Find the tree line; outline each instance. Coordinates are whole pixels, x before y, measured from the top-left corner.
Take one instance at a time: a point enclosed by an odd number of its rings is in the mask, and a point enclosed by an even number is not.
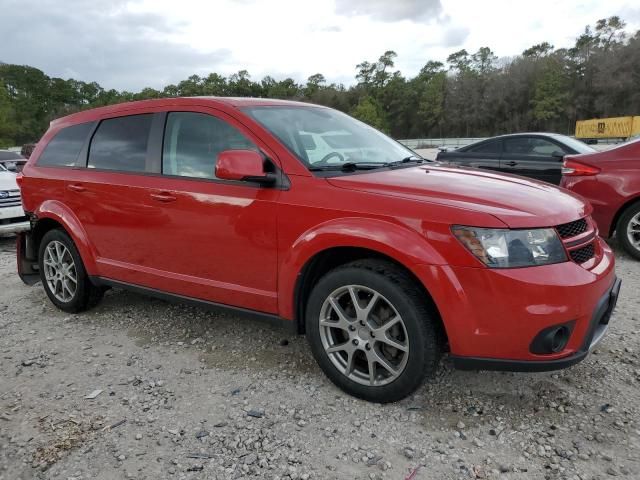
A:
[[[615,16],[596,21],[595,26],[587,26],[571,48],[556,48],[547,42],[534,45],[515,57],[498,59],[489,47],[483,47],[473,54],[462,49],[449,55],[445,62],[427,61],[415,78],[408,78],[395,68],[396,52],[387,51],[374,61],[364,61],[356,66],[355,84],[346,88],[343,84],[328,83],[321,73],[310,76],[304,84],[291,79],[277,80],[268,75],[256,82],[245,69],[227,77],[214,73],[204,76],[193,75],[178,83],[169,85],[160,90],[146,88],[137,93],[103,88],[98,83],[49,77],[44,72],[29,66],[0,64],[0,147],[36,142],[55,118],[84,109],[127,101],[166,97],[205,95],[222,96],[246,96],[300,100],[336,108],[387,132],[395,138],[474,137],[533,130],[572,133],[578,119],[640,114],[640,30],[630,35],[622,18]]]

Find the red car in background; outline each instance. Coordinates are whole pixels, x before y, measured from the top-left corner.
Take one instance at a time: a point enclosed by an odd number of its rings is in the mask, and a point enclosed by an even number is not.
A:
[[[640,139],[636,139],[608,150],[591,154],[565,156],[561,186],[581,195],[590,201],[594,209],[592,216],[598,226],[601,236],[608,238],[615,233],[621,245],[633,257],[640,260]]]

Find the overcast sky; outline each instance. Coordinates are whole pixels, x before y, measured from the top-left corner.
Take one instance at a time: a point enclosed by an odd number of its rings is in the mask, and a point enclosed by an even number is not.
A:
[[[246,68],[255,80],[268,74],[279,80],[290,76],[300,82],[315,73],[323,73],[328,81],[349,84],[354,83],[355,65],[364,60],[374,61],[386,50],[397,51],[396,67],[408,76],[413,76],[428,59],[444,61],[449,54],[462,48],[472,52],[487,45],[500,57],[513,56],[533,44],[548,41],[557,47],[570,46],[587,24],[594,24],[597,19],[617,14],[627,21],[629,31],[640,30],[640,2],[623,0],[254,0],[0,0],[0,62],[33,65],[51,76],[98,82],[104,87],[137,91],[147,86],[158,88],[177,82],[195,73],[201,75],[216,72],[227,75]]]

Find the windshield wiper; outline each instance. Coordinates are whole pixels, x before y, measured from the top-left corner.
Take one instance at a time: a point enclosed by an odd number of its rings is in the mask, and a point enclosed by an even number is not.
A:
[[[372,162],[346,162],[341,164],[331,165],[318,166],[314,167],[313,166],[309,167],[309,171],[347,171],[364,170],[368,170],[386,167],[388,165],[384,163]]]
[[[426,160],[420,157],[413,155],[404,158],[398,161],[390,162],[388,162],[384,165],[388,167],[393,167],[402,166],[411,163],[420,164],[426,161]]]

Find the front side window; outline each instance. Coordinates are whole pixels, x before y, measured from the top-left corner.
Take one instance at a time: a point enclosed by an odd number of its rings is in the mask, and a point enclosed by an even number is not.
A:
[[[53,137],[45,147],[37,162],[37,166],[75,166],[79,154],[84,144],[94,125],[94,122],[70,126],[62,129]]]
[[[532,154],[536,155],[545,156],[551,156],[555,153],[559,152],[564,154],[569,153],[566,149],[550,141],[540,138],[531,138]]]
[[[168,116],[165,129],[162,162],[162,174],[169,175],[213,179],[215,178],[215,165],[219,154],[226,150],[259,150],[256,145],[237,129],[219,118],[206,114],[191,112],[170,112]]]
[[[245,108],[242,110],[267,129],[275,136],[298,158],[309,168],[338,166],[348,163],[364,163],[382,166],[389,163],[402,161],[404,159],[417,157],[415,153],[373,128],[343,113],[328,108],[308,106],[261,106]]]
[[[585,154],[592,153],[596,152],[596,150],[578,139],[562,135],[556,135],[555,138],[559,140],[563,144],[575,152],[566,151],[566,153],[572,153]]]
[[[542,138],[530,137],[521,137],[517,138],[504,139],[504,150],[506,154],[528,155],[535,156],[551,157],[555,152],[568,153],[565,149],[551,141]]]
[[[153,114],[142,114],[102,120],[91,142],[87,167],[101,169],[134,172],[146,172],[147,146],[152,122]]]

